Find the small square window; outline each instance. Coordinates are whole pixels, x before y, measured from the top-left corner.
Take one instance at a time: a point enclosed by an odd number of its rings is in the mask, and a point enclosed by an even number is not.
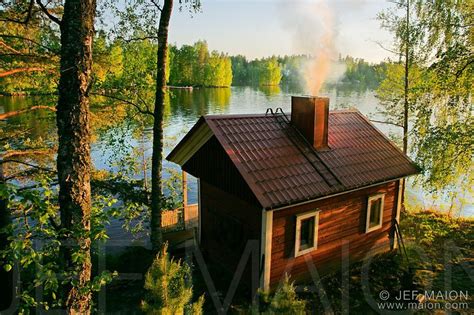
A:
[[[313,250],[317,249],[317,241],[319,218],[319,211],[314,211],[309,213],[305,213],[297,216],[296,228],[295,243],[295,256],[299,256],[307,253]]]
[[[384,194],[380,194],[369,197],[368,202],[367,210],[366,233],[367,233],[380,228],[382,226],[383,216],[384,198]]]

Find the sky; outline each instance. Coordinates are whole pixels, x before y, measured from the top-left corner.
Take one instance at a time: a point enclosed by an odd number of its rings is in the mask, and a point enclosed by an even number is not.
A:
[[[233,55],[241,54],[251,59],[275,55],[308,54],[314,55],[322,46],[321,39],[322,34],[331,34],[331,50],[334,56],[345,55],[366,59],[371,62],[377,62],[393,56],[377,44],[378,42],[389,48],[392,37],[387,31],[380,28],[380,22],[376,20],[377,13],[391,5],[387,0],[243,0],[201,0],[202,6],[201,12],[191,14],[185,10],[179,12],[176,7],[170,23],[169,42],[179,45],[193,43],[199,40],[206,40],[211,50],[217,50]]]

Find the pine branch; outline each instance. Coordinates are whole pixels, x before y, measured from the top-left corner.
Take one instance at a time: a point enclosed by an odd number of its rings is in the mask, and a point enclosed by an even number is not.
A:
[[[18,150],[8,151],[2,155],[0,157],[2,159],[8,159],[14,157],[33,155],[44,155],[53,154],[55,151],[55,149],[34,149],[32,150]]]
[[[61,20],[49,12],[48,8],[40,1],[42,0],[36,0],[37,5],[38,4],[42,11],[50,20],[54,22],[60,26],[61,26]]]
[[[0,34],[0,38],[8,38],[19,39],[33,44],[37,46],[45,49],[49,51],[55,55],[58,55],[59,53],[53,49],[49,47],[45,46],[38,42],[32,39],[25,37],[17,35],[4,34]]]
[[[1,73],[0,74],[0,78],[12,75],[18,73],[26,72],[43,71],[47,71],[47,69],[46,68],[34,67],[27,67],[23,68],[18,68],[5,71]]]
[[[157,10],[158,9],[161,13],[162,11],[162,7],[155,1],[157,0],[150,0]]]

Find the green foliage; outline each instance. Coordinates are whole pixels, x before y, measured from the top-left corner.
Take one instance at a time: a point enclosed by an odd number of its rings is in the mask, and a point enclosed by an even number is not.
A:
[[[276,291],[270,301],[269,307],[266,313],[269,314],[305,314],[305,310],[306,302],[298,298],[296,294],[294,285],[290,281],[288,275],[286,275],[284,281]]]
[[[123,74],[119,81],[111,81],[110,86],[114,88],[120,87],[124,89],[133,91],[140,90],[149,90],[154,86],[156,71],[156,61],[157,45],[148,39],[144,39],[146,40],[134,41],[127,43],[117,43],[122,47],[123,53]]]
[[[259,85],[271,86],[274,85],[279,85],[281,78],[281,68],[276,58],[273,57],[266,60],[259,64],[258,71],[258,81]]]
[[[0,94],[15,94],[19,93],[30,94],[49,94],[55,92],[58,78],[59,58],[58,59],[59,36],[57,30],[49,20],[43,20],[40,12],[35,12],[29,22],[28,27],[17,23],[8,23],[4,22],[0,23],[0,73],[5,74],[0,80]],[[10,18],[15,20],[19,16],[23,16],[22,12],[27,12],[24,7],[26,2],[11,1],[9,2],[2,2],[1,12],[2,20]],[[8,75],[9,71],[22,70]]]
[[[345,72],[341,81],[343,83],[361,86],[365,88],[374,89],[378,87],[385,77],[387,66],[390,64],[386,62],[382,62],[378,64],[371,64],[363,59],[355,58],[348,56],[338,61],[341,62],[346,66]]]
[[[442,195],[450,188],[457,193],[464,191],[473,186],[473,176],[465,170],[472,168],[473,143],[474,125],[472,115],[472,95],[474,88],[474,57],[473,22],[472,11],[473,5],[472,1],[410,1],[410,24],[407,29],[405,18],[407,1],[401,1],[395,8],[404,12],[399,14],[396,10],[381,13],[379,17],[383,26],[393,33],[395,42],[394,50],[402,53],[408,44],[409,58],[408,94],[409,108],[409,150],[424,171],[422,183],[425,188],[435,194]],[[403,119],[404,77],[403,64],[393,63],[386,68],[386,77],[377,90],[377,94],[390,121],[400,125]],[[456,197],[451,194],[452,199]]]
[[[242,56],[231,57],[233,65],[232,66],[232,70],[234,78],[233,85],[253,85],[270,86],[279,85],[282,77],[282,69],[278,59],[274,57],[263,59],[256,59],[249,62]]]
[[[309,56],[303,55],[293,55],[291,56],[278,57],[278,61],[281,66],[281,73],[282,77],[281,82],[282,83],[295,86],[305,86],[304,77],[304,71],[303,71],[305,67],[311,59]]]
[[[254,314],[267,314],[271,315],[276,314],[305,314],[305,310],[307,301],[298,297],[296,293],[294,283],[290,281],[289,275],[285,274],[285,277],[275,292],[271,294],[267,292],[260,292],[261,301],[260,305],[255,304],[250,307],[249,313]]]
[[[233,76],[232,85],[237,86],[241,86],[248,85],[250,81],[249,76],[248,68],[248,64],[249,64],[245,56],[241,55],[236,55],[238,56],[231,56],[232,74]]]
[[[57,188],[52,188],[51,181],[48,177],[41,176],[35,180],[39,183],[38,189],[19,189],[12,185],[0,185],[0,198],[8,201],[8,206],[12,213],[11,223],[6,227],[4,232],[8,235],[8,246],[0,252],[1,264],[6,271],[11,270],[12,266],[16,264],[20,267],[23,286],[19,294],[20,302],[19,308],[21,312],[27,312],[30,307],[55,308],[65,306],[64,287],[68,285],[77,285],[77,274],[88,257],[79,246],[72,246],[72,266],[65,266],[61,254],[63,246],[71,247],[71,244],[67,244],[67,239],[78,239],[90,236],[93,241],[107,240],[105,228],[111,218],[117,213],[117,209],[113,207],[115,200],[102,197],[94,198],[91,213],[91,232],[76,227],[69,231],[60,227],[59,208],[57,204]],[[108,271],[103,271],[91,279],[83,289],[89,292],[97,292],[102,287],[111,281],[116,274]],[[40,288],[44,291],[42,300],[36,300],[35,293],[35,288]]]
[[[402,232],[406,243],[411,268],[417,270],[410,281],[421,290],[446,290],[446,279],[450,280],[450,287],[454,290],[472,290],[473,284],[468,272],[469,265],[472,258],[472,249],[474,242],[474,220],[463,218],[452,218],[447,215],[431,211],[423,211],[419,212],[407,212],[402,214],[401,223]]]
[[[180,49],[174,46],[170,46],[171,63],[170,70],[169,84],[179,86],[194,86],[217,87],[227,87],[231,85],[232,81],[232,74],[231,59],[227,56],[216,51],[209,53],[206,41],[198,41],[193,46],[187,45],[183,45]]]
[[[111,44],[107,44],[106,34],[103,32],[99,32],[94,40],[93,52],[94,56],[93,70],[94,76],[94,83],[99,87],[105,87],[104,82],[113,82],[117,83],[120,82],[124,70],[123,49],[119,42],[115,42]]]
[[[164,315],[185,314],[202,314],[202,308],[204,301],[204,296],[200,297],[197,302],[191,303],[193,292],[191,281],[191,270],[188,265],[170,258],[167,249],[166,244],[161,251],[156,257],[145,276],[145,284],[144,286],[147,291],[147,295],[141,306],[143,311],[149,314],[160,314]]]
[[[385,73],[385,77],[375,92],[380,102],[381,107],[380,109],[387,121],[395,125],[402,126],[403,124],[403,113],[404,91],[404,65],[400,63],[390,63],[386,65]],[[409,90],[408,99],[410,104],[414,104],[421,95],[416,87],[423,82],[422,71],[418,66],[412,65],[409,70],[409,80],[411,83],[411,87]]]

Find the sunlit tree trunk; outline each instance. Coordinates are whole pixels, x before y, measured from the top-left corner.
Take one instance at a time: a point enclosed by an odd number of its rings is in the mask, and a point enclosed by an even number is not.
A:
[[[409,101],[408,97],[409,89],[409,69],[410,65],[409,62],[410,30],[410,2],[411,1],[407,0],[406,5],[406,32],[405,36],[404,67],[404,101],[403,124],[403,153],[406,154],[408,153],[408,129],[409,107]],[[405,209],[405,197],[406,179],[402,179],[402,198],[401,200],[402,208]]]
[[[57,108],[58,147],[57,160],[57,165],[59,184],[59,202],[61,214],[61,225],[68,233],[67,238],[72,241],[74,248],[69,247],[65,249],[65,260],[67,268],[78,267],[77,284],[69,287],[66,304],[69,314],[90,314],[90,306],[91,292],[86,289],[91,277],[91,262],[90,251],[91,241],[89,236],[90,226],[91,200],[90,177],[91,162],[90,151],[90,136],[89,91],[91,84],[92,60],[92,45],[94,33],[94,20],[96,12],[96,0],[66,0],[64,4],[64,14],[60,25],[61,37],[59,96]],[[72,251],[79,249],[81,256],[79,262],[73,264],[71,257]]]
[[[166,89],[166,68],[168,48],[168,30],[173,4],[173,0],[165,0],[161,11],[158,34],[157,69],[155,103],[154,114],[153,137],[152,168],[152,187],[151,210],[151,242],[154,250],[159,250],[162,243],[161,221],[162,195],[162,164],[163,142],[163,122],[164,104]]]

